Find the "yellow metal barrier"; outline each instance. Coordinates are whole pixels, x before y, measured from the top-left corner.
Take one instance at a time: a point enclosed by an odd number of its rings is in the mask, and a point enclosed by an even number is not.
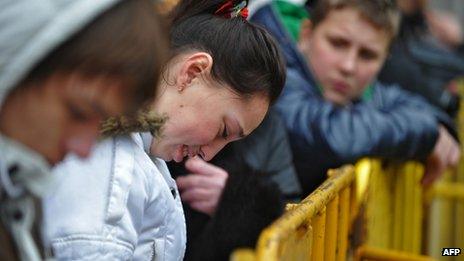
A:
[[[427,192],[426,196],[428,207],[427,248],[426,253],[440,260],[464,260],[463,256],[454,258],[448,257],[442,257],[441,252],[442,248],[452,246],[463,248],[464,244],[464,176],[464,157],[461,157],[457,170],[453,172],[451,171],[446,174]],[[457,121],[461,145],[461,152],[464,153],[464,106],[462,103],[458,116]],[[459,92],[464,98],[464,80],[459,81]]]
[[[434,198],[440,198],[452,200],[454,199],[459,200],[464,200],[464,183],[450,182],[442,182],[435,184],[427,193],[427,198],[428,200],[432,200]]]
[[[410,162],[399,164],[387,164],[379,160],[369,159],[363,159],[356,164],[356,172],[358,188],[362,191],[358,193],[359,202],[364,202],[363,224],[365,233],[362,241],[369,246],[387,249],[392,249],[417,254],[421,253],[422,227],[422,188],[420,184],[420,180],[423,174],[423,169],[422,165],[416,162]]]
[[[414,162],[408,162],[400,164],[391,163],[387,164],[377,160],[365,159],[356,164],[362,168],[371,170],[370,174],[362,177],[368,181],[362,181],[368,184],[366,191],[368,200],[365,201],[364,225],[366,226],[365,244],[372,247],[402,251],[414,254],[420,254],[422,249],[422,225],[423,213],[422,188],[420,181],[423,175],[424,169],[420,163]]]
[[[425,193],[420,183],[424,172],[424,166],[418,162],[394,163],[387,163],[373,159],[362,159],[354,167],[346,167],[329,171],[329,178],[318,189],[299,204],[288,204],[286,213],[263,232],[258,240],[257,250],[243,249],[235,251],[232,255],[233,261],[274,260],[343,260],[352,259],[347,254],[348,247],[357,247],[348,240],[350,231],[355,234],[361,231],[360,240],[362,245],[358,247],[354,256],[355,260],[433,260],[432,258],[443,260],[464,260],[464,257],[453,259],[449,257],[441,258],[441,250],[445,247],[464,247],[464,155],[456,173],[450,171]],[[459,112],[458,123],[461,141],[464,141],[464,107]],[[355,228],[351,226],[359,212],[358,222],[362,227]],[[464,95],[464,79],[460,83],[460,93]],[[424,237],[424,219],[428,225]],[[431,257],[420,254],[425,251]]]
[[[355,261],[370,260],[389,261],[393,260],[398,261],[431,261],[435,259],[427,256],[421,255],[411,254],[411,253],[392,250],[388,250],[380,248],[363,246],[358,248],[355,255]]]
[[[349,166],[329,171],[329,177],[319,188],[300,203],[287,205],[287,212],[269,227],[263,231],[259,239],[256,252],[249,249],[235,251],[232,256],[232,260],[242,261],[261,260],[346,260],[351,258],[347,253],[349,246],[354,247],[353,242],[349,242],[349,234],[351,225],[359,213],[362,218],[362,228],[351,232],[356,233],[360,231],[364,232],[361,238],[363,244],[355,257],[360,260],[432,260],[421,255],[422,225],[422,189],[420,183],[424,170],[421,164],[414,162],[399,164],[384,164],[381,160],[369,159],[363,159],[356,164],[355,168]]]
[[[447,260],[464,260],[464,257],[453,259],[449,257],[441,258],[441,250],[445,247],[464,247],[464,156],[456,173],[449,172],[428,191],[424,191],[420,183],[425,169],[420,163],[410,162],[395,164],[373,159],[362,159],[354,167],[345,167],[329,172],[329,178],[319,188],[300,203],[287,205],[287,212],[262,233],[257,246],[257,250],[245,249],[235,251],[232,256],[232,260],[239,261],[266,260],[352,260],[347,251],[349,247],[356,247],[349,239],[349,233],[357,234],[361,230],[360,241],[362,245],[358,247],[354,256],[355,260],[435,260],[431,258]],[[458,120],[461,141],[464,141],[464,108],[461,108]],[[357,222],[362,228],[350,226],[360,213]],[[459,86],[464,98],[464,79]],[[429,224],[424,237],[424,220]],[[429,256],[420,255],[425,251]]]
[[[454,243],[464,248],[464,198],[459,196],[459,200],[455,202],[454,229]],[[459,135],[461,143],[461,158],[458,167],[455,179],[455,182],[459,184],[464,185],[464,138],[464,102],[461,102],[461,106],[460,109],[457,121],[458,125]],[[462,77],[458,83],[459,92],[461,96],[461,101],[464,96],[464,77]],[[460,258],[463,260],[464,256]]]
[[[233,253],[231,260],[243,261],[254,260],[264,260],[268,261],[277,260],[346,260],[348,245],[348,232],[350,224],[352,197],[355,193],[351,193],[354,185],[355,175],[353,166],[347,166],[336,170],[329,171],[329,178],[315,191],[299,204],[292,204],[284,215],[263,231],[259,239],[256,252],[249,250],[238,250]]]
[[[420,182],[424,172],[423,166],[415,161],[398,164],[392,163],[388,164],[379,160],[371,159],[363,159],[356,164],[355,168],[349,166],[330,171],[328,179],[319,188],[300,203],[287,205],[287,212],[262,233],[258,242],[256,253],[252,250],[240,250],[233,253],[233,260],[249,261],[247,260],[348,260],[347,249],[356,246],[348,240],[354,219],[359,213],[362,229],[357,228],[353,233],[361,231],[361,246],[356,253],[357,260],[431,260],[431,257],[421,255],[426,247],[435,251],[431,256],[440,259],[442,247],[463,247],[459,240],[450,241],[454,223],[447,220],[452,217],[449,204],[440,203],[438,211],[432,211],[428,223],[432,225],[428,232],[428,240],[424,241],[423,229],[424,213],[424,192]],[[426,194],[426,199],[438,200],[443,199],[464,199],[464,184],[442,182],[433,186]],[[444,214],[447,219],[442,220]]]

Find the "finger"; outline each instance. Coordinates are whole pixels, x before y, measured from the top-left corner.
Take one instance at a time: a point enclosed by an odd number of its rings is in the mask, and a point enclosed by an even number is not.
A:
[[[459,147],[458,145],[453,138],[449,135],[446,139],[446,144],[444,149],[444,153],[442,154],[444,163],[446,168],[456,166],[457,163],[459,158]]]
[[[436,171],[431,170],[427,170],[424,175],[421,181],[421,184],[426,187],[430,186],[433,182]]]
[[[210,175],[214,175],[227,176],[227,172],[221,168],[214,165],[205,161],[198,157],[193,157],[195,158],[188,159],[185,165],[186,169],[195,174]]]
[[[423,178],[422,180],[422,184],[425,186],[429,186],[430,185],[435,181],[443,174],[446,169],[444,165],[442,164],[437,164],[437,165],[427,168]]]
[[[190,174],[185,176],[179,177],[176,180],[177,185],[179,189],[179,190],[183,190],[195,187],[199,187],[203,188],[214,187],[220,185],[216,180],[208,176],[204,176],[192,174]]]
[[[451,149],[450,161],[450,165],[454,167],[459,163],[459,160],[461,156],[461,153],[459,147],[453,147],[452,151]]]
[[[443,154],[446,141],[444,140],[447,138],[443,137],[446,135],[441,132],[440,133],[439,138],[438,138],[433,151],[432,154],[439,158],[441,158],[442,153]]]
[[[461,155],[460,146],[458,142],[452,137],[450,135],[450,144],[451,142],[450,148],[451,146],[450,151],[448,156],[449,158],[449,165],[453,166],[453,167],[457,165],[459,161]]]
[[[451,140],[447,140],[443,150],[442,154],[440,154],[441,158],[441,160],[445,166],[445,168],[447,168],[451,165],[453,153],[454,153],[454,149],[453,144]]]
[[[435,152],[430,155],[425,163],[425,169],[424,174],[421,180],[421,184],[425,186],[427,186],[430,184],[433,177],[438,170],[437,169],[440,164],[440,160],[436,154]]]
[[[192,202],[190,205],[191,208],[197,211],[201,212],[210,216],[213,216],[216,210],[217,206],[217,204],[213,204],[212,202],[198,201],[200,202]]]
[[[429,159],[425,164],[425,170],[423,176],[421,180],[421,184],[425,186],[429,183],[429,176],[432,175],[433,171],[434,171],[433,168],[435,168],[434,164],[431,164]]]
[[[182,201],[189,202],[202,201],[206,201],[210,199],[212,193],[206,189],[200,188],[193,188],[181,192],[181,197]]]
[[[176,179],[176,183],[178,187],[179,190],[182,190],[187,189],[193,187],[197,187],[201,184],[201,180],[197,178],[193,175],[192,174],[188,175],[179,177]]]
[[[449,161],[449,154],[451,149],[453,145],[454,140],[453,139],[445,129],[443,128],[440,133],[440,137],[436,146],[436,151],[434,151],[434,153],[438,158],[439,161],[443,164],[447,165]]]

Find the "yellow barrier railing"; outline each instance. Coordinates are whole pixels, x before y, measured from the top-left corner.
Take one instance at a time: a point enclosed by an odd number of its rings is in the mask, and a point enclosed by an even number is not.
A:
[[[354,260],[357,261],[367,260],[390,261],[394,260],[397,261],[431,261],[435,259],[427,256],[408,253],[409,252],[404,252],[392,250],[388,250],[380,248],[362,246],[357,249]]]
[[[433,186],[426,194],[426,202],[428,207],[427,246],[426,253],[440,260],[452,260],[452,257],[442,257],[441,252],[442,248],[451,246],[464,247],[464,197],[463,193],[464,185],[464,158],[462,155],[457,171],[447,173],[437,182]],[[461,153],[464,153],[464,104],[462,104],[457,118],[457,122],[461,143]],[[464,98],[464,78],[458,81],[459,92]],[[455,260],[464,260],[461,253],[461,257]]]
[[[232,256],[232,260],[241,261],[264,260],[268,261],[279,260],[345,260],[350,259],[347,253],[348,247],[356,247],[353,242],[349,242],[349,233],[358,234],[360,230],[362,235],[353,235],[360,238],[359,246],[354,257],[358,260],[433,260],[427,256],[419,255],[422,251],[422,223],[423,215],[422,188],[420,183],[424,170],[421,164],[414,162],[398,164],[386,164],[380,160],[370,159],[363,159],[356,164],[355,168],[349,166],[329,171],[329,177],[319,188],[300,203],[287,205],[287,212],[269,227],[263,231],[259,239],[256,250],[244,249],[235,251]],[[351,226],[356,219],[362,227],[355,228]]]
[[[363,241],[367,246],[406,252],[413,254],[420,254],[422,251],[422,229],[423,211],[422,188],[420,181],[424,172],[423,166],[417,162],[409,162],[398,164],[387,164],[379,160],[363,159],[357,164],[357,168],[369,169],[369,175],[362,175],[362,182],[367,183],[365,206],[365,213],[362,215],[366,233]],[[358,178],[357,182],[361,182]]]
[[[284,215],[263,231],[259,239],[256,252],[248,249],[235,251],[232,256],[232,260],[264,260],[268,261],[277,260],[346,260],[348,245],[348,235],[352,214],[350,213],[354,187],[355,173],[353,167],[348,166],[335,170],[329,171],[329,178],[315,191],[299,204],[292,204]]]
[[[427,191],[423,191],[420,181],[424,173],[424,166],[418,162],[394,163],[387,164],[383,161],[372,159],[362,159],[354,167],[345,167],[329,172],[329,178],[313,193],[300,203],[287,205],[287,212],[261,234],[256,251],[249,249],[236,250],[232,255],[232,260],[241,261],[264,260],[268,261],[279,260],[346,260],[348,247],[357,247],[354,256],[355,260],[432,260],[432,258],[447,260],[453,260],[448,257],[441,257],[441,250],[445,247],[464,247],[464,162],[463,158],[456,173],[450,171]],[[460,140],[464,142],[464,108],[461,108],[458,118]],[[360,242],[348,242],[349,232]],[[459,83],[460,93],[464,95],[464,79]],[[356,217],[356,227],[351,227]],[[431,256],[420,255],[424,252]],[[428,224],[425,230],[424,223]]]

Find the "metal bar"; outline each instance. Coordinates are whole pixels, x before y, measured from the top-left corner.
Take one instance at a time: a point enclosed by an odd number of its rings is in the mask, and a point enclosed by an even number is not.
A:
[[[453,218],[453,203],[446,199],[437,197],[431,202],[429,212],[427,214],[429,218],[428,230],[427,247],[427,254],[438,259],[441,257],[441,249],[446,246],[453,245],[453,235],[454,231]],[[439,186],[438,184],[452,181],[452,173],[448,171],[440,177],[440,178],[434,186]]]
[[[464,183],[463,183],[441,182],[440,183],[434,184],[432,188],[429,191],[428,200],[435,198],[455,199],[457,200],[464,201]]]
[[[424,166],[416,162],[414,170],[415,174],[414,177],[413,198],[415,203],[414,204],[413,218],[414,222],[413,224],[414,226],[413,240],[412,253],[420,254],[422,250],[422,231],[424,214],[423,213],[423,199],[422,186],[421,182],[424,172]]]
[[[314,231],[313,238],[312,247],[312,251],[311,260],[314,261],[323,261],[324,259],[325,238],[326,212],[325,207],[323,207],[323,209],[313,218],[312,222],[311,222],[313,226],[312,227]]]
[[[411,192],[414,186],[414,174],[413,163],[406,163],[403,167],[403,173],[401,173],[400,177],[403,182],[402,185],[402,197],[404,201],[403,207],[401,210],[402,218],[403,222],[402,237],[403,238],[401,247],[398,250],[410,252],[412,251],[412,240],[414,231],[413,228],[414,224],[413,215],[414,207],[413,196]]]
[[[404,199],[402,195],[403,189],[403,185],[402,187],[403,182],[398,175],[394,180],[394,200],[395,198],[393,209],[394,215],[393,226],[392,249],[401,249],[403,238],[402,239],[403,226],[402,211],[404,203]]]
[[[346,187],[348,188],[343,189],[340,195],[339,204],[339,211],[337,240],[336,257],[336,261],[346,261],[346,256],[348,245],[348,234],[350,223],[349,216],[350,192],[351,194],[350,187]]]
[[[263,231],[258,241],[257,248],[257,255],[259,260],[279,260],[279,246],[288,238],[290,234],[303,224],[305,224],[321,210],[322,210],[327,203],[335,197],[340,190],[350,185],[354,179],[354,168],[351,166],[346,166],[339,169],[330,171],[334,172],[331,178],[326,181],[315,191],[300,203],[298,207],[293,210],[287,212],[270,226]]]
[[[251,249],[244,248],[235,250],[231,255],[230,260],[231,261],[254,261],[256,260],[256,256],[254,250],[252,249]]]
[[[337,223],[338,217],[339,197],[338,195],[327,205],[326,220],[326,224],[325,247],[324,260],[335,260],[336,252],[337,237],[338,227],[338,221]]]
[[[413,254],[408,253],[400,251],[389,250],[378,248],[362,246],[357,249],[355,256],[355,260],[359,261],[364,260],[390,261],[392,260],[399,261],[430,261],[435,260],[428,256]]]

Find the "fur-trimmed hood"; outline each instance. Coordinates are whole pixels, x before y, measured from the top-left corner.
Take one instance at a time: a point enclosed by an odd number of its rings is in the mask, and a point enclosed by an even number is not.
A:
[[[131,117],[124,116],[120,117],[114,117],[110,118],[102,123],[101,128],[101,134],[105,137],[112,136],[129,134],[133,132],[150,132],[153,136],[158,137],[160,136],[162,131],[162,127],[167,120],[167,116],[162,116],[152,111],[148,111],[144,110],[137,113],[135,116]]]

